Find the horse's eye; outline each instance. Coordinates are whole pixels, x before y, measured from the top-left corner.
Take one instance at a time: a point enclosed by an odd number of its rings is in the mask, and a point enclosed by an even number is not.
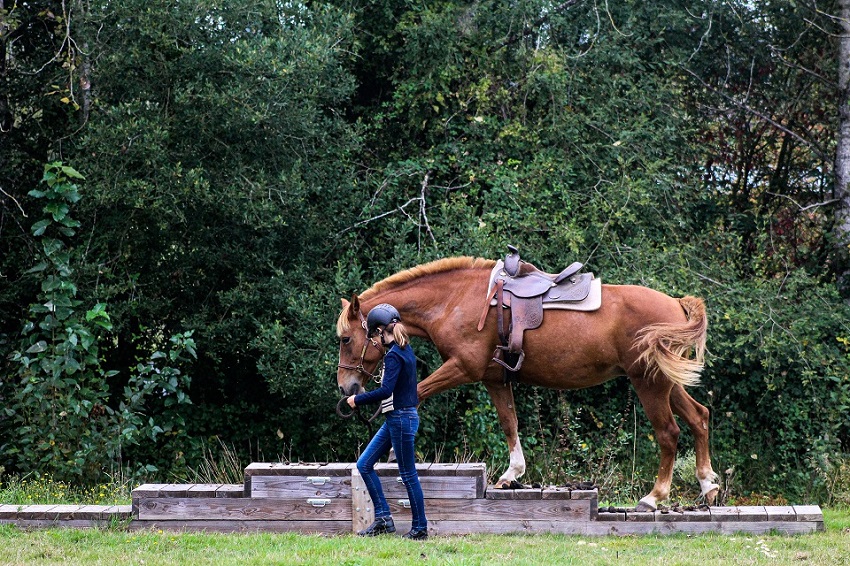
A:
[[[341,342],[344,344],[346,344],[350,343],[351,339],[350,337],[346,336],[341,338]]]

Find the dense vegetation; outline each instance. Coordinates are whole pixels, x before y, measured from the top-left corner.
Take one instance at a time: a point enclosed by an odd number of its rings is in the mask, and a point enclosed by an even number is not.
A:
[[[0,459],[7,473],[45,472],[63,481],[95,482],[105,474],[184,476],[220,440],[252,459],[351,460],[365,440],[365,429],[337,419],[335,319],[340,300],[403,268],[451,255],[501,256],[508,242],[520,246],[525,258],[552,272],[577,259],[607,282],[643,284],[673,295],[704,296],[710,312],[709,365],[694,396],[712,409],[712,447],[717,471],[732,470],[735,489],[788,496],[846,497],[850,440],[850,310],[838,282],[848,268],[846,250],[834,236],[836,198],[832,170],[838,114],[835,5],[810,2],[562,2],[282,2],[4,1],[0,5]],[[518,386],[516,396],[532,480],[591,476],[616,490],[644,489],[657,464],[650,427],[622,379],[591,390],[561,393]],[[423,406],[422,458],[471,458],[506,465],[500,429],[483,387],[471,386],[440,395]],[[426,344],[416,345],[434,368],[440,362]]]

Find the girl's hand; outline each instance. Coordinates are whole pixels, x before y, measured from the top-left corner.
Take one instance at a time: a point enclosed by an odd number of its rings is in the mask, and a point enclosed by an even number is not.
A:
[[[352,408],[354,408],[356,407],[355,402],[355,396],[353,395],[349,397],[348,396],[347,401],[348,405]]]

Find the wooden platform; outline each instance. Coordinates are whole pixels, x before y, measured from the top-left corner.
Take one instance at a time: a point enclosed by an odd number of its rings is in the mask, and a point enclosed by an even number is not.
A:
[[[290,531],[328,535],[351,533],[367,527],[374,518],[373,504],[354,464],[300,464],[256,463],[246,467],[243,484],[145,484],[132,491],[132,506],[0,505],[0,523],[13,523],[23,527],[64,526],[80,527],[97,526],[117,521],[128,521],[130,529],[156,529],[180,531],[249,532],[279,532]],[[538,489],[498,490],[487,486],[485,464],[417,464],[424,495],[430,535],[485,533],[555,533],[585,535],[618,535],[715,532],[759,534],[773,532],[791,534],[809,533],[824,530],[822,511],[817,505],[774,507],[712,507],[705,510],[641,513],[625,510],[598,509],[598,491],[554,487]],[[396,465],[383,464],[376,466],[399,533],[407,532],[412,521],[409,502]]]

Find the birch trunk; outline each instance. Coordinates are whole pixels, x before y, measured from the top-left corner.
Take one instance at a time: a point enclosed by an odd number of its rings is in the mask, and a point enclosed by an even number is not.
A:
[[[834,198],[838,200],[836,211],[836,233],[840,257],[847,257],[850,247],[850,0],[838,0],[839,12],[840,34],[838,44],[838,98],[839,116],[836,149]],[[845,268],[844,272],[839,274],[840,282],[843,288],[850,288],[850,268]]]

